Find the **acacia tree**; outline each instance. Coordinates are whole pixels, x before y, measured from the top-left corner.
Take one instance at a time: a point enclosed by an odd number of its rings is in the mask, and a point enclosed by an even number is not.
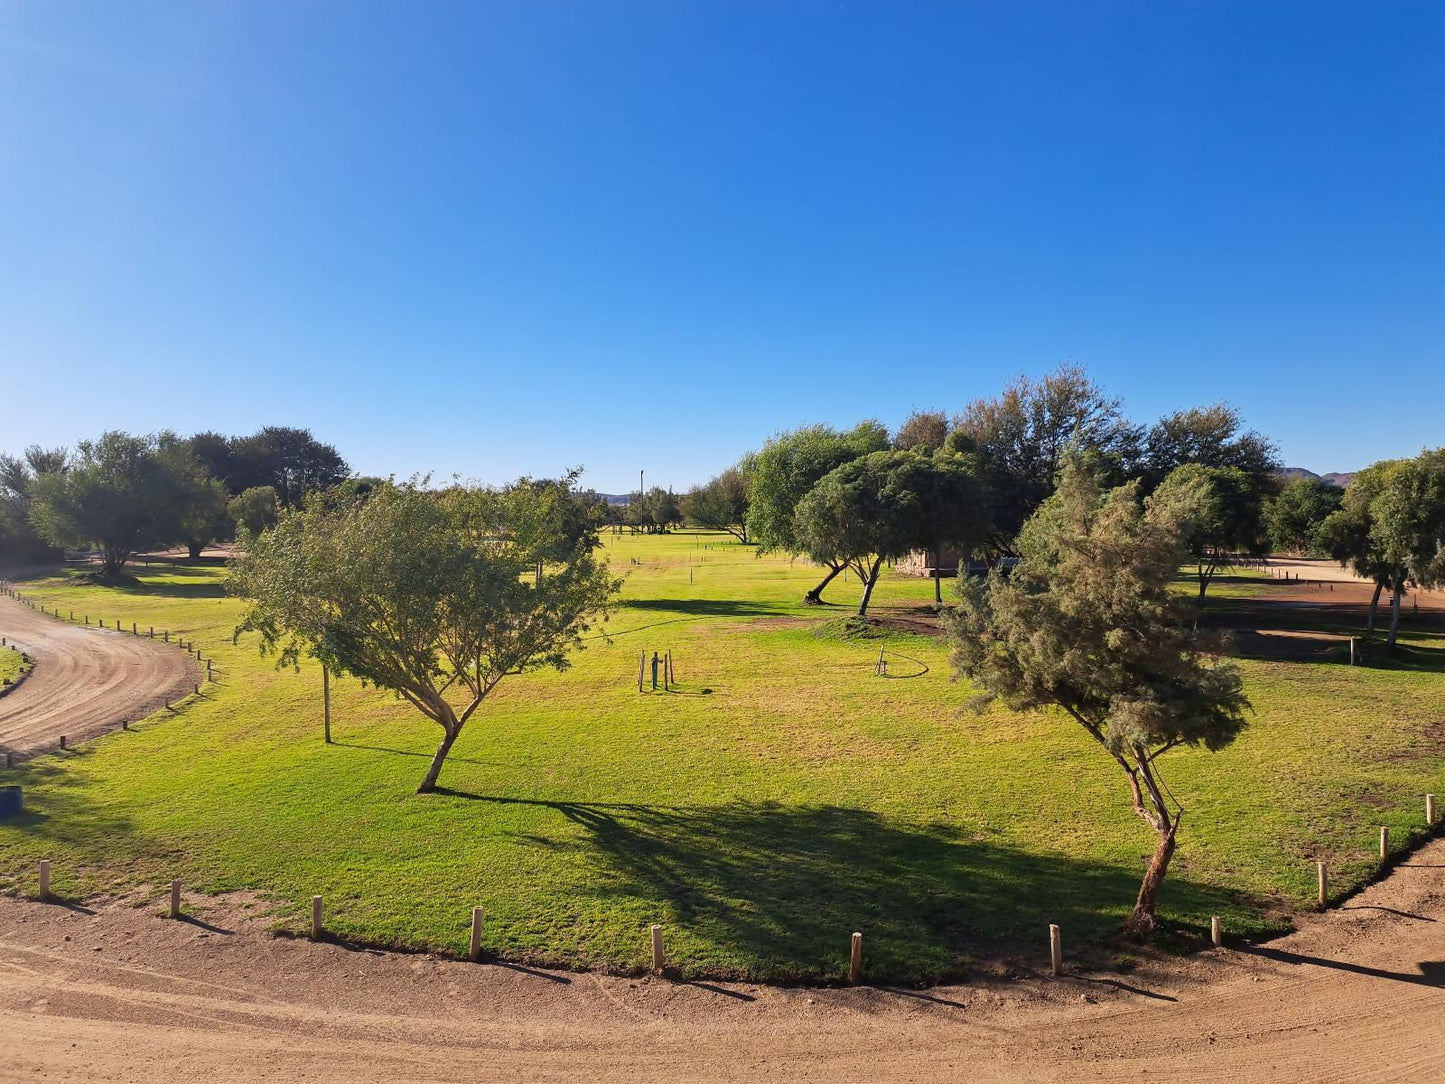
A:
[[[981,538],[987,527],[980,486],[960,457],[944,456],[936,459],[915,452],[882,450],[844,464],[823,477],[797,505],[795,533],[799,543],[812,558],[827,563],[840,563],[855,570],[864,588],[857,613],[865,616],[884,561],[943,542]]]
[[[1120,400],[1105,394],[1080,367],[1065,366],[1037,381],[1020,376],[996,398],[974,400],[955,418],[950,443],[975,449],[989,481],[993,502],[994,548],[1009,551],[1015,535],[1027,519],[1053,491],[1060,467],[1069,449],[1088,452],[1120,478],[1129,474],[1138,459],[1144,432],[1124,417]]]
[[[95,441],[82,441],[67,470],[38,474],[31,489],[30,518],[43,537],[57,546],[99,544],[102,555],[102,576],[117,576],[135,553],[145,549],[173,544],[182,534],[180,519],[187,475],[194,462],[170,434],[140,437],[112,430]]]
[[[1180,411],[1162,418],[1150,428],[1144,442],[1143,471],[1147,490],[1157,486],[1173,471],[1187,463],[1216,468],[1237,468],[1253,479],[1257,488],[1263,489],[1280,466],[1276,446],[1255,430],[1244,430],[1242,416],[1236,408],[1221,402],[1208,406]]]
[[[748,478],[742,466],[728,468],[704,484],[694,487],[681,499],[680,507],[686,521],[696,526],[729,533],[745,545],[749,542],[747,523],[748,501]]]
[[[366,499],[340,503],[317,502],[285,515],[275,528],[259,536],[243,536],[245,554],[233,567],[229,588],[250,602],[236,633],[258,632],[262,652],[278,651],[278,665],[296,665],[306,652],[336,673],[348,673],[395,693],[441,727],[444,734],[417,793],[433,791],[446,756],[463,728],[504,676],[535,668],[565,669],[592,621],[605,613],[621,582],[595,560],[596,533],[587,531],[564,553],[553,546],[566,530],[542,531],[537,506],[549,496],[529,481],[504,491],[460,488],[434,493],[414,484],[376,486]],[[547,562],[547,576],[533,577],[538,560]]]
[[[242,528],[253,537],[276,525],[279,519],[280,507],[275,490],[269,486],[257,486],[245,490],[228,502],[227,511],[239,532]]]
[[[1405,460],[1388,460],[1374,463],[1358,472],[1346,490],[1339,509],[1326,518],[1320,529],[1321,541],[1333,558],[1362,578],[1373,582],[1374,589],[1367,613],[1366,635],[1374,634],[1379,600],[1384,589],[1389,588],[1396,597],[1403,589],[1407,571],[1386,554],[1375,531],[1375,503],[1391,476],[1403,466]]]
[[[1022,560],[1007,579],[997,572],[984,583],[961,580],[961,605],[946,619],[954,671],[983,690],[976,707],[995,697],[1017,711],[1056,706],[1082,728],[1124,773],[1134,811],[1156,834],[1156,847],[1124,931],[1141,938],[1153,931],[1159,893],[1174,852],[1183,811],[1161,778],[1159,757],[1180,745],[1222,749],[1242,731],[1247,703],[1237,668],[1214,657],[1218,646],[1192,628],[1183,604],[1168,586],[1184,553],[1184,542],[1203,496],[1198,483],[1158,494],[1142,505],[1137,481],[1105,491],[1080,460],[1068,460],[1056,491],[1027,523],[1018,540]]]
[[[1204,606],[1207,588],[1217,572],[1232,565],[1239,554],[1255,555],[1265,552],[1265,535],[1263,523],[1263,495],[1249,475],[1237,467],[1209,467],[1195,462],[1174,469],[1164,480],[1157,492],[1165,493],[1175,490],[1196,492],[1200,498],[1190,531],[1185,541],[1189,558],[1195,566],[1198,585],[1198,604]]]
[[[1371,540],[1386,566],[1396,570],[1391,603],[1391,618],[1387,641],[1388,646],[1394,647],[1398,635],[1401,600],[1406,583],[1425,590],[1445,581],[1445,448],[1402,463],[1388,477],[1371,505]]]
[[[796,534],[796,515],[799,503],[824,476],[842,464],[891,447],[887,430],[875,421],[865,421],[846,433],[824,425],[808,426],[773,437],[751,459],[748,518],[748,530],[763,552],[808,553],[808,548]],[[805,594],[805,603],[820,604],[823,590],[849,566],[846,560],[822,559],[828,571],[820,583]]]
[[[0,566],[23,559],[55,557],[57,551],[40,536],[30,518],[32,488],[38,476],[65,471],[68,461],[68,453],[64,448],[48,450],[35,444],[25,449],[23,456],[0,455]]]

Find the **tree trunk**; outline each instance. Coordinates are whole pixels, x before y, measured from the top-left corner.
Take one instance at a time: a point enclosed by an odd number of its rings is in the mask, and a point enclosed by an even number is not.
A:
[[[460,730],[459,725],[454,728],[445,728],[445,735],[436,752],[431,762],[425,777],[415,793],[421,794],[433,792],[442,766]]]
[[[940,568],[941,554],[936,551],[933,555],[933,575],[935,591],[935,603],[937,607],[941,609],[943,604],[941,589],[941,572]]]
[[[201,542],[189,541],[187,543],[188,558],[192,560],[196,560],[200,558],[205,544]]]
[[[871,594],[878,579],[882,563],[882,558],[878,558],[872,565],[864,582],[864,592],[857,611],[858,617],[864,617],[871,598]]]
[[[1155,913],[1158,897],[1176,846],[1176,835],[1178,824],[1177,818],[1170,825],[1167,831],[1160,831],[1157,849],[1146,870],[1133,911],[1124,926],[1124,935],[1132,939],[1143,940],[1149,938],[1156,926]]]
[[[107,545],[102,548],[102,561],[101,572],[104,577],[117,576],[122,572],[129,556],[128,552],[122,548]]]
[[[821,593],[833,579],[843,571],[846,566],[842,565],[832,565],[828,574],[819,584],[805,595],[805,603],[811,605],[822,605]]]
[[[1383,589],[1384,584],[1377,581],[1371,602],[1369,607],[1366,630],[1366,635],[1373,635],[1375,628],[1376,616],[1379,599]]]
[[[1393,587],[1390,625],[1387,640],[1387,647],[1391,649],[1395,648],[1399,624],[1402,594],[1404,589],[1403,584],[1398,584]]]

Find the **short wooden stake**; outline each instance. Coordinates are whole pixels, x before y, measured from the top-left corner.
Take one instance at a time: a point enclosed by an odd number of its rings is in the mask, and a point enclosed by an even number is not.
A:
[[[1211,940],[1214,947],[1218,948],[1222,946],[1222,930],[1219,916],[1212,916],[1211,921]]]
[[[652,924],[650,928],[652,955],[652,970],[654,974],[661,974],[664,969],[665,960],[663,946],[663,927],[659,924]]]
[[[1425,794],[1425,817],[1427,826],[1432,826],[1435,822],[1435,794]]]
[[[322,915],[322,895],[313,895],[312,900],[311,935],[313,940],[321,939],[323,930]]]
[[[136,622],[132,622],[132,635],[138,635]]]
[[[67,747],[67,739],[65,735],[61,735],[59,739],[59,748],[64,751]]]
[[[199,695],[199,683],[194,686],[194,695]]]
[[[181,882],[177,879],[172,879],[170,887],[170,919],[179,919],[181,915]]]
[[[50,897],[50,886],[51,866],[49,860],[40,860],[39,865],[39,899],[42,901],[48,901]]]
[[[469,955],[469,960],[475,962],[479,961],[481,950],[481,940],[483,917],[482,907],[473,907],[472,916]]]
[[[1382,862],[1388,858],[1389,852],[1389,827],[1382,825],[1380,831],[1379,856]]]
[[[1350,665],[1353,667],[1356,663],[1356,644],[1355,637],[1351,636],[1350,639]]]
[[[163,642],[169,643],[169,630],[163,630]]]
[[[123,731],[128,731],[128,720],[122,719],[121,723],[121,727]]]
[[[861,980],[862,972],[862,959],[863,937],[862,933],[854,931],[851,937],[849,974],[849,984],[857,985]]]
[[[1321,909],[1326,908],[1328,899],[1326,864],[1322,861],[1317,861],[1317,892],[1318,904]]]
[[[1061,975],[1063,967],[1062,944],[1060,927],[1056,924],[1050,924],[1049,931],[1052,975],[1057,976]]]
[[[206,660],[207,670],[207,680],[213,680],[213,673],[212,660],[208,659]]]

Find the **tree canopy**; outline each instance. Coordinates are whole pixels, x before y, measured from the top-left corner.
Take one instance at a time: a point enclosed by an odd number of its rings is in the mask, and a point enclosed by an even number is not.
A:
[[[857,612],[864,617],[884,561],[945,542],[967,546],[984,538],[988,524],[982,486],[962,457],[945,454],[933,457],[910,451],[878,451],[846,463],[825,475],[798,503],[794,533],[800,547],[817,561],[853,568],[865,587]]]
[[[1067,460],[1057,490],[1029,520],[1019,538],[1020,563],[1008,578],[996,572],[984,582],[961,580],[961,606],[946,619],[955,674],[1018,711],[1057,707],[1082,728],[1124,773],[1134,811],[1152,828],[1158,841],[1125,932],[1141,937],[1153,930],[1158,895],[1173,855],[1183,811],[1160,776],[1159,756],[1183,745],[1217,750],[1231,743],[1244,727],[1248,705],[1236,666],[1213,658],[1219,646],[1195,630],[1170,585],[1204,496],[1201,478],[1162,491],[1141,505],[1137,481],[1105,491],[1079,457]]]
[[[1179,467],[1192,463],[1212,468],[1236,468],[1251,478],[1261,491],[1280,466],[1275,445],[1255,430],[1244,431],[1242,417],[1237,409],[1226,403],[1217,403],[1206,407],[1192,408],[1167,415],[1149,429],[1145,442],[1143,473],[1147,489],[1151,489]]]
[[[249,602],[237,633],[258,632],[262,650],[279,652],[278,665],[297,663],[304,652],[338,673],[351,674],[395,693],[440,726],[444,735],[417,792],[433,791],[446,756],[462,729],[504,676],[539,667],[565,668],[594,620],[604,614],[621,582],[595,560],[596,534],[553,522],[556,488],[526,480],[503,490],[457,488],[433,493],[414,484],[381,484],[365,498],[349,502],[318,502],[284,514],[274,530],[246,538],[245,554],[234,563],[229,588]]]
[[[749,479],[743,465],[727,468],[706,483],[694,487],[681,499],[680,506],[686,522],[699,527],[727,532],[746,545],[749,541],[747,522],[749,499]]]
[[[752,459],[749,481],[748,530],[763,552],[778,551],[796,554],[808,551],[796,532],[796,515],[799,503],[824,476],[843,464],[875,452],[887,450],[891,444],[887,430],[877,422],[865,421],[846,433],[821,424],[805,427],[772,437]],[[847,567],[847,561],[823,560],[829,571],[822,581],[805,595],[806,602],[818,603],[826,586]]]
[[[1321,529],[1327,517],[1340,507],[1346,490],[1316,478],[1300,478],[1283,487],[1275,497],[1266,503],[1265,520],[1271,545],[1274,550],[1314,557],[1329,556],[1328,548]]]
[[[1258,555],[1266,551],[1266,538],[1263,520],[1264,496],[1255,479],[1237,467],[1212,467],[1197,463],[1187,463],[1172,471],[1155,491],[1161,494],[1190,492],[1199,500],[1191,527],[1184,541],[1187,553],[1196,570],[1199,603],[1203,605],[1209,584],[1220,569],[1230,567],[1239,555]]]

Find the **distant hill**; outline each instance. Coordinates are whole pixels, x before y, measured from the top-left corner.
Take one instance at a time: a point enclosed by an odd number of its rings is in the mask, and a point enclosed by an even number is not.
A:
[[[1277,472],[1278,476],[1290,481],[1306,478],[1318,479],[1326,483],[1337,486],[1342,488],[1350,484],[1354,477],[1354,473],[1331,472],[1321,475],[1304,468],[1294,467],[1286,467]]]

